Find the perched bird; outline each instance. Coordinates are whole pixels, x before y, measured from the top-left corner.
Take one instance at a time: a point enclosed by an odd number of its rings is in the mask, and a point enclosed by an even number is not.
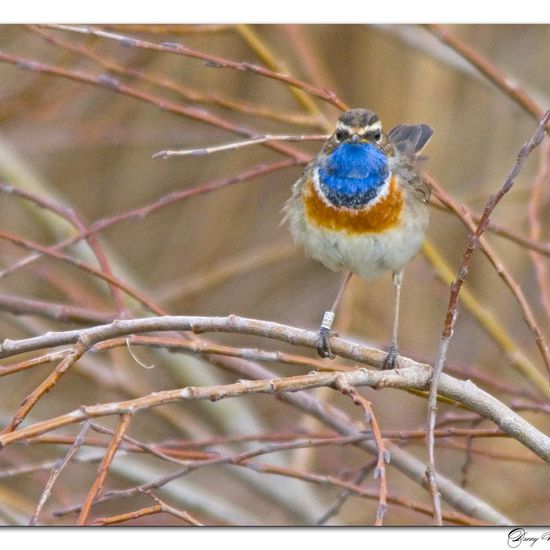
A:
[[[395,303],[392,341],[383,368],[395,368],[397,353],[397,333],[400,291],[403,270],[420,249],[427,229],[430,186],[416,169],[418,155],[430,139],[433,131],[428,125],[399,125],[386,135],[376,114],[366,109],[351,109],[341,115],[333,133],[293,186],[291,197],[285,206],[287,220],[294,240],[303,245],[307,254],[332,270],[347,272],[331,311],[325,312],[320,328],[317,349],[321,357],[334,357],[330,347],[331,328],[339,301],[353,273],[368,280],[379,276],[387,271],[392,272],[395,291]]]

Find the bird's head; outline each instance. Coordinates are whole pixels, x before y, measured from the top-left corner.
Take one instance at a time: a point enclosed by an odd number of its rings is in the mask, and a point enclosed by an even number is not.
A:
[[[347,111],[341,115],[337,122],[335,130],[330,139],[331,148],[335,148],[343,144],[369,144],[383,150],[387,147],[387,136],[383,133],[381,123],[377,115],[368,109],[356,108]]]

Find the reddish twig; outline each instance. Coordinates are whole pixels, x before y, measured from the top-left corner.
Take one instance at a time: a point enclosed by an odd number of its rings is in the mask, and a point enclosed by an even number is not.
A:
[[[120,279],[71,256],[62,253],[58,251],[59,245],[47,246],[32,242],[27,239],[21,237],[4,231],[0,231],[0,239],[8,240],[15,245],[55,258],[97,277],[119,288],[139,302],[152,312],[162,315],[163,311],[159,308],[145,295],[136,289],[129,286]],[[8,271],[4,270],[0,277]]]
[[[317,441],[303,440],[287,443],[270,445],[251,451],[244,452],[236,455],[227,455],[204,461],[197,462],[149,483],[127,489],[108,492],[94,502],[95,505],[117,498],[127,498],[143,492],[147,493],[151,490],[161,488],[170,482],[202,467],[226,464],[232,464],[247,467],[260,472],[277,474],[316,483],[335,486],[348,491],[353,495],[371,499],[379,499],[379,491],[360,488],[356,484],[343,481],[331,476],[322,476],[291,469],[252,462],[251,458],[279,451],[311,446],[338,444],[350,444],[365,436],[363,435],[348,437],[329,438]],[[410,500],[388,495],[387,500],[392,503],[410,508],[425,514],[430,514],[430,508]],[[450,513],[445,518],[452,522],[468,524],[478,524],[478,520],[460,514]],[[54,515],[59,516],[80,511],[80,505],[59,511],[55,511]]]
[[[51,353],[26,360],[7,366],[0,366],[0,377],[25,370],[37,366],[46,364],[63,359],[71,350],[69,349]]]
[[[104,31],[91,27],[81,27],[66,25],[40,25],[40,26],[54,29],[92,35],[116,41],[126,47],[132,47],[186,56],[204,61],[207,66],[215,68],[228,68],[242,72],[249,72],[264,77],[279,81],[304,91],[332,105],[341,110],[346,110],[346,105],[337,97],[335,93],[329,90],[318,88],[288,75],[281,74],[251,63],[233,61],[217,56],[198,51],[177,43],[165,43],[159,44],[127,36]]]
[[[120,222],[141,219],[154,212],[182,200],[207,193],[213,192],[228,186],[239,183],[295,165],[295,161],[290,158],[269,164],[259,164],[234,176],[209,181],[197,186],[177,191],[171,192],[144,206],[100,219],[90,225],[86,230],[47,248],[50,252],[54,253],[79,241],[94,233],[101,231]],[[47,252],[42,252],[38,254],[33,254],[17,262],[12,266],[0,271],[0,278],[4,277],[33,262]]]
[[[146,494],[155,500],[160,508],[161,512],[164,512],[184,521],[189,524],[195,526],[202,526],[204,525],[191,516],[187,511],[179,510],[169,505],[157,497],[150,491],[145,491]]]
[[[480,235],[477,244],[494,267],[498,275],[505,283],[518,303],[525,321],[534,338],[547,370],[550,369],[550,357],[544,336],[537,323],[531,308],[520,286],[505,267],[499,257],[494,250],[486,240],[483,235]],[[450,208],[471,232],[475,233],[481,222],[483,215],[477,225],[474,222],[467,209],[466,209],[454,199],[432,178],[425,176],[429,181],[438,199]],[[490,220],[487,217],[484,222],[485,227],[485,231]]]
[[[471,258],[489,221],[492,212],[503,197],[511,188],[525,161],[529,155],[544,139],[546,125],[550,117],[549,109],[539,123],[536,130],[527,143],[521,148],[516,161],[505,182],[496,194],[490,197],[487,202],[480,221],[475,231],[471,236],[459,266],[458,276],[451,286],[450,296],[439,348],[432,374],[428,401],[427,432],[428,463],[426,474],[431,494],[435,521],[438,525],[442,525],[441,504],[436,481],[433,431],[435,427],[437,404],[437,395],[439,379],[446,361],[447,352],[453,332],[458,310],[458,296],[468,273]],[[547,348],[545,348],[545,363],[550,370],[550,361]]]
[[[374,439],[372,432],[364,433],[358,436],[336,436],[330,433],[303,432],[291,433],[272,433],[253,435],[219,436],[203,440],[172,440],[149,444],[124,436],[121,448],[128,452],[143,452],[150,453],[161,459],[176,463],[172,458],[182,457],[186,460],[205,460],[211,458],[216,453],[197,451],[188,451],[191,449],[236,443],[257,442],[277,442],[307,440],[313,447],[321,445],[354,445],[359,442]],[[434,429],[434,435],[437,439],[462,438],[507,438],[511,436],[496,428],[449,428]],[[382,439],[397,442],[407,442],[425,439],[427,433],[425,429],[416,430],[387,430],[381,432]],[[56,445],[71,445],[75,438],[71,436],[38,436],[27,439],[27,444]],[[84,446],[97,447],[105,447],[106,443],[102,439],[89,437],[85,439]],[[113,434],[114,431],[92,422],[93,429],[99,432]],[[479,415],[470,415],[475,419],[479,419]],[[470,419],[464,418],[465,423]]]
[[[131,86],[123,83],[116,78],[108,75],[95,75],[79,71],[74,71],[57,66],[39,62],[35,60],[16,56],[0,51],[0,62],[12,64],[23,70],[32,71],[64,78],[74,81],[95,86],[122,94],[144,102],[152,104],[163,110],[187,117],[222,129],[240,135],[248,137],[255,137],[258,132],[233,123],[217,115],[212,114],[204,109],[192,106],[186,106],[169,100],[163,97],[153,95]],[[277,151],[299,162],[307,161],[310,156],[283,143],[267,142],[263,145]]]
[[[101,54],[83,44],[59,39],[58,37],[46,32],[35,25],[29,25],[29,29],[39,35],[51,44],[78,54],[92,60],[113,73],[137,79],[154,85],[165,90],[177,93],[183,98],[198,103],[203,103],[215,105],[238,112],[258,117],[262,117],[287,123],[309,126],[316,126],[317,122],[314,117],[297,113],[277,112],[268,107],[229,98],[214,92],[202,92],[184,85],[180,82],[158,75],[151,75],[140,70],[126,67],[107,58]]]
[[[538,412],[542,412],[550,415],[550,403],[545,403],[527,402],[523,400],[519,399],[514,399],[510,404],[511,408],[515,410],[524,410]]]
[[[101,312],[81,307],[64,304],[9,295],[0,294],[0,310],[4,311],[17,315],[35,315],[51,319],[56,321],[85,324],[105,324],[115,319],[116,315]]]
[[[328,364],[321,360],[278,351],[269,351],[256,348],[239,348],[221,345],[200,340],[190,341],[179,338],[140,336],[133,335],[128,337],[117,338],[96,344],[91,351],[100,351],[126,345],[127,340],[133,345],[142,345],[167,349],[174,351],[178,350],[191,353],[205,355],[223,355],[229,357],[236,357],[249,360],[264,362],[274,362],[301,367],[309,370],[314,369],[320,372],[348,371],[353,370],[353,367],[332,363]]]
[[[436,24],[427,24],[423,26],[443,43],[452,49],[478,70],[502,91],[512,99],[534,118],[538,121],[544,116],[544,109],[534,100],[528,95],[526,91],[475,49],[470,46],[451,33],[446,27]],[[549,124],[547,120],[545,127]]]
[[[64,219],[80,232],[86,231],[87,227],[76,213],[74,209],[60,205],[52,201],[25,190],[9,185],[0,182],[0,191],[7,194],[11,194],[22,198],[32,202],[38,206],[56,214]],[[95,234],[89,234],[86,238],[87,243],[98,261],[101,271],[108,275],[113,275],[104,251]],[[110,284],[111,293],[120,316],[127,316],[127,311],[122,298],[120,290],[115,286]]]
[[[254,463],[253,465],[248,464],[254,471],[290,477],[322,485],[334,486],[348,491],[355,496],[372,499],[379,499],[380,496],[379,491],[363,488],[351,483],[346,482],[332,476],[314,474],[284,467],[275,466],[264,464]],[[386,498],[388,502],[419,512],[426,515],[431,515],[431,511],[430,507],[414,501],[392,495],[387,495]],[[487,525],[486,521],[481,523],[478,519],[453,512],[449,513],[443,513],[444,520],[454,523],[466,525]]]
[[[209,34],[229,31],[233,28],[233,24],[139,24],[135,23],[127,24],[104,24],[103,26],[107,28],[125,31],[140,32],[151,34],[174,34],[179,35],[202,34]]]
[[[385,446],[377,420],[373,413],[371,403],[365,398],[353,387],[348,382],[345,377],[338,377],[335,382],[336,388],[344,394],[350,397],[354,403],[362,408],[364,412],[366,422],[370,423],[378,454],[376,466],[374,470],[374,478],[379,480],[379,500],[375,523],[376,526],[382,526],[384,516],[387,510],[387,484],[385,472],[385,464],[389,463],[390,457],[389,452]]]
[[[81,512],[77,521],[77,525],[85,525],[87,521],[91,508],[93,502],[97,495],[101,493],[107,474],[110,465],[115,455],[124,434],[127,429],[132,417],[131,413],[124,413],[121,417],[115,433],[112,438],[110,444],[100,465],[96,478],[89,491],[82,506]]]
[[[93,526],[104,526],[122,523],[146,516],[157,514],[162,512],[162,508],[160,504],[156,504],[149,507],[143,508],[129,512],[108,517],[103,517],[97,518],[89,524]]]
[[[491,232],[519,245],[520,246],[546,256],[550,256],[550,243],[531,239],[519,234],[497,223],[490,221],[486,230]],[[444,212],[457,215],[455,209],[450,207],[449,201],[457,202],[448,195],[447,195],[438,183],[434,195],[440,201],[442,196],[445,202],[438,203],[432,200],[430,205]],[[468,209],[465,205],[459,205],[476,224],[481,220],[481,215]],[[430,178],[430,182],[434,182],[433,178]]]
[[[158,450],[155,445],[147,444],[123,434],[122,441],[127,444],[129,443],[132,446],[125,445],[123,450],[140,450],[148,453],[156,457],[171,463],[179,464],[179,465],[183,464],[183,461],[173,457],[168,454]],[[95,423],[91,423],[90,425],[93,430],[99,433],[105,433],[114,436],[116,432],[113,430]],[[196,457],[187,453],[186,458],[187,460],[195,458],[196,459],[205,459],[204,453],[197,453]]]
[[[5,434],[13,432],[26,417],[42,396],[52,390],[59,380],[71,366],[75,364],[78,359],[84,354],[87,348],[83,341],[78,341],[74,347],[63,359],[46,379],[26,397],[21,405],[16,412],[12,419],[4,429],[0,433]]]
[[[191,460],[206,460],[218,455],[218,453],[204,451],[188,450],[173,446],[170,442],[162,443],[148,444],[129,437],[125,435],[120,448],[126,452],[131,453],[147,453],[167,462],[178,464],[187,463]],[[70,445],[74,443],[75,438],[72,436],[40,436],[38,437],[29,439],[27,443],[32,444],[51,445]],[[108,444],[104,439],[96,437],[86,437],[83,444],[85,447],[105,448]],[[113,436],[114,431],[94,423],[92,423],[94,430],[103,433],[108,433]],[[5,471],[0,474],[0,477],[6,477]],[[484,437],[483,429],[478,436]],[[439,432],[436,431],[436,438]]]

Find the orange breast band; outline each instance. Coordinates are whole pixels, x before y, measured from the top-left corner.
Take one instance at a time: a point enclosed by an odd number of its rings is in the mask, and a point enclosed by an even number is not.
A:
[[[357,209],[337,207],[330,204],[320,196],[311,179],[307,182],[304,191],[304,203],[307,219],[311,224],[328,229],[339,231],[345,231],[350,234],[380,233],[395,226],[399,223],[401,213],[403,209],[403,195],[397,184],[395,176],[391,177],[388,194],[371,206]]]

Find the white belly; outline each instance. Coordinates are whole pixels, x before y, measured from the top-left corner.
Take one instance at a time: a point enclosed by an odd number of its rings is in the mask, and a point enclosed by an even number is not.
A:
[[[410,205],[406,201],[402,219],[397,226],[379,234],[374,233],[368,234],[351,235],[342,231],[335,231],[315,226],[307,222],[302,208],[296,203],[289,213],[290,228],[295,241],[301,243],[309,256],[335,271],[350,271],[366,279],[373,279],[388,271],[396,272],[402,269],[418,252],[424,239],[428,220],[428,209],[424,204]]]

